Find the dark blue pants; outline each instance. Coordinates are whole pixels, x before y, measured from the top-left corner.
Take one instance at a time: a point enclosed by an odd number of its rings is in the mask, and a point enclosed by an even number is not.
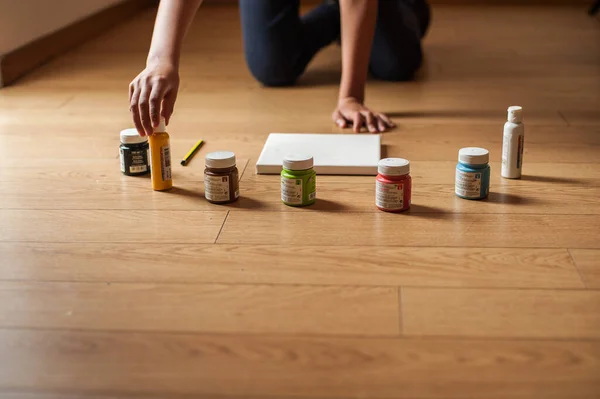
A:
[[[325,2],[304,16],[300,16],[300,0],[240,0],[240,10],[246,61],[252,74],[258,81],[267,86],[287,86],[295,83],[317,52],[340,37],[340,14],[339,5],[334,2]],[[429,22],[429,8],[424,0],[379,0],[377,24],[370,56],[370,71],[373,76],[382,80],[397,81],[410,80],[422,64],[422,53],[421,40],[427,30]]]

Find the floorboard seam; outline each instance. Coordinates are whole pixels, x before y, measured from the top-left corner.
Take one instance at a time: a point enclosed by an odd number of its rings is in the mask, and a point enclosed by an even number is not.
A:
[[[226,331],[163,330],[154,329],[140,330],[132,329],[86,328],[19,326],[0,326],[0,332],[16,331],[69,333],[90,334],[119,334],[123,335],[132,334],[186,336],[240,337],[251,338],[282,339],[314,339],[314,340],[335,338],[337,340],[373,339],[394,341],[399,340],[432,340],[492,342],[496,341],[517,342],[588,342],[600,344],[600,337],[560,336],[553,337],[549,336],[500,336],[490,335],[486,336],[478,335],[406,334],[402,336],[391,334],[324,333],[296,332],[276,332],[262,331],[258,332]]]
[[[576,261],[573,256],[570,249],[567,249],[567,251],[572,262],[574,266],[574,267],[578,274],[583,284],[585,289],[588,290],[590,289],[582,272],[578,266]]]
[[[239,181],[241,182],[249,165],[251,160],[249,159],[248,159],[240,176],[238,180]]]
[[[223,222],[215,239],[213,244],[216,244],[222,232],[226,222],[227,222],[229,215],[231,211],[229,209],[226,214]]]
[[[568,120],[563,113],[559,110],[557,110],[557,112],[563,120],[564,120],[568,127],[571,127],[571,125]]]
[[[493,246],[477,247],[466,245],[445,245],[433,246],[432,245],[395,245],[399,248],[410,249],[423,249],[427,248],[450,249],[470,249],[474,248],[481,249],[509,249],[524,250],[528,249],[549,250],[557,250],[564,249],[566,246]],[[287,242],[282,243],[264,242],[216,242],[207,242],[197,241],[193,242],[187,241],[167,241],[162,243],[162,245],[184,245],[188,246],[218,244],[222,246],[242,247],[246,246],[253,247],[263,247],[285,245],[291,245],[298,246],[298,244]],[[78,241],[26,240],[19,240],[12,239],[4,240],[0,238],[0,245],[11,244],[30,244],[47,245],[51,244],[66,245],[75,244],[79,245],[84,244],[99,244],[97,245],[114,244],[116,245],[125,244],[121,241]],[[314,248],[342,248],[346,247],[363,248],[371,248],[375,249],[387,246],[383,244],[320,244],[309,244],[300,246]],[[596,246],[580,247],[575,249],[600,250],[600,245]],[[149,241],[130,241],[129,244],[145,244]]]
[[[404,336],[404,314],[403,309],[402,290],[402,286],[398,287],[397,292],[398,297],[397,299],[399,308],[398,311],[398,318],[399,332],[400,336]]]
[[[382,285],[347,284],[285,283],[259,282],[241,282],[206,281],[190,282],[189,280],[175,281],[162,281],[118,280],[110,279],[110,284],[115,285],[159,285],[172,286],[176,285],[185,286],[219,285],[228,286],[256,286],[279,287],[305,287],[338,288],[388,289],[397,288],[398,284]],[[404,288],[422,289],[429,290],[477,290],[500,291],[533,291],[582,292],[591,293],[596,292],[600,292],[600,288],[566,287],[529,287],[497,286],[471,286],[459,285],[453,286],[431,285],[420,285],[402,284]],[[19,283],[44,284],[93,284],[104,285],[108,281],[105,279],[93,280],[38,280],[16,279],[4,279],[0,278],[0,283],[15,284]]]

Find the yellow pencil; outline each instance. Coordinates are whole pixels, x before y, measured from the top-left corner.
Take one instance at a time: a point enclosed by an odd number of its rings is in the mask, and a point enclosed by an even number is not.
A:
[[[203,143],[203,140],[199,140],[194,146],[181,161],[181,165],[186,166],[191,159],[195,153]]]

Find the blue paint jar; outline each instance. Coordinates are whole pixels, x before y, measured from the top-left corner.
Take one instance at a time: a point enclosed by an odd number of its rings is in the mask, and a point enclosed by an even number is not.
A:
[[[458,197],[466,199],[475,200],[483,199],[487,197],[489,193],[490,176],[489,155],[489,151],[483,148],[470,147],[460,149],[458,159],[458,163],[456,167],[455,184],[455,193]]]

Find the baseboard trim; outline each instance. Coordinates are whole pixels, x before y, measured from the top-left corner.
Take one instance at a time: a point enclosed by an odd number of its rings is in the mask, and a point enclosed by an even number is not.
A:
[[[91,15],[83,19],[25,45],[6,54],[0,56],[0,88],[11,85],[43,64],[98,35],[107,29],[151,6],[156,4],[156,0],[128,0]]]

